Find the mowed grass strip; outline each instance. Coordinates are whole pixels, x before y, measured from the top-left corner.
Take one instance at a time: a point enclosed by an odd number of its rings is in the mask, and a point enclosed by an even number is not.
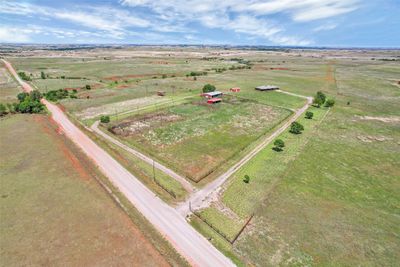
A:
[[[231,218],[215,207],[211,206],[196,213],[200,216],[200,218],[206,221],[214,231],[216,231],[226,238],[230,243],[234,239],[239,232],[243,226],[245,222],[244,220],[239,220]]]
[[[113,201],[103,188],[99,185],[94,176],[101,176],[88,159],[70,142],[62,135],[57,134],[56,128],[45,115],[12,115],[1,119],[0,144],[1,150],[0,173],[1,180],[0,227],[1,244],[0,251],[1,265],[8,266],[46,265],[77,266],[98,265],[96,266],[125,265],[140,262],[142,266],[170,266],[165,259],[144,236],[121,209]]]
[[[316,108],[312,107],[307,110],[314,113],[313,119],[307,119],[303,116],[296,121],[304,125],[305,129],[302,134],[296,135],[291,133],[287,130],[277,138],[284,140],[285,144],[283,151],[279,152],[272,150],[273,142],[265,148],[251,160],[247,163],[237,172],[233,176],[229,182],[226,190],[223,194],[222,199],[223,203],[243,219],[247,217],[253,213],[255,208],[273,186],[275,181],[281,177],[290,162],[298,156],[302,148],[313,135],[316,128],[322,118],[327,111],[325,108]],[[246,184],[243,180],[245,175],[250,176],[250,182]]]
[[[205,104],[205,100],[200,98],[194,98],[187,103],[178,105],[155,112],[133,117],[113,124],[123,132],[115,135],[123,141],[157,158],[194,181],[199,181],[208,175],[230,158],[245,148],[254,141],[274,127],[290,115],[290,111],[283,109],[260,104],[253,101],[240,99],[233,97],[225,96],[223,102],[215,105]]]

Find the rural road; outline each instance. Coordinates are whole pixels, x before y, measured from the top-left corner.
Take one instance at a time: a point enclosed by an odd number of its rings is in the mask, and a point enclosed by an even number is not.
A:
[[[116,139],[105,133],[101,130],[99,128],[99,121],[96,121],[91,127],[92,130],[96,133],[101,136],[105,139],[118,146],[137,157],[151,165],[154,163],[154,167],[160,170],[180,183],[184,189],[190,193],[194,191],[194,187],[183,177],[172,170],[161,164],[155,161],[151,158],[128,146],[122,143]]]
[[[62,129],[66,136],[70,138],[73,142],[87,154],[105,175],[165,238],[169,241],[174,248],[193,266],[202,266],[219,267],[234,266],[231,260],[226,257],[193,228],[187,222],[176,210],[165,203],[156,196],[134,176],[95,143],[76,126],[67,117],[60,108],[44,99],[41,101],[51,113],[54,120]],[[31,86],[20,79],[11,65],[7,61],[3,60],[6,66],[10,72],[27,92],[33,90]]]
[[[296,121],[308,108],[311,105],[313,98],[299,95],[284,91],[279,90],[279,92],[296,96],[301,97],[307,99],[307,103],[303,107],[296,111],[294,115],[279,128],[269,136],[267,137],[250,152],[234,165],[224,173],[212,182],[208,184],[204,187],[191,195],[188,199],[177,207],[177,211],[184,216],[186,216],[191,213],[190,209],[195,210],[207,207],[214,201],[217,200],[218,193],[222,188],[222,186],[230,176],[234,173],[251,159],[271,142],[288,128],[292,122]]]

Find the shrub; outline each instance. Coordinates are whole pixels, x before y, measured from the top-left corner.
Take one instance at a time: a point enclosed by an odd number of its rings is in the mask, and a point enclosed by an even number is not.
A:
[[[91,90],[91,86],[89,85],[87,85],[85,86],[86,90]]]
[[[167,76],[168,75],[164,74],[162,76],[163,79],[167,78]]]
[[[282,151],[283,149],[284,146],[285,148],[285,144],[283,140],[281,139],[277,139],[274,141],[274,145],[273,150],[277,151],[278,152]]]
[[[203,90],[202,88],[203,93],[212,92],[216,90],[216,87],[215,86],[210,84],[206,84],[205,86],[204,84]]]
[[[5,105],[1,103],[0,104],[0,116],[3,116],[7,114],[7,109]]]
[[[46,76],[44,72],[42,70],[41,73],[41,77],[42,79],[46,79]]]
[[[102,115],[100,119],[101,123],[109,123],[110,121],[110,117],[107,115]]]
[[[333,99],[328,99],[325,104],[325,107],[333,107],[335,103],[335,100]]]
[[[295,134],[302,134],[300,133],[304,130],[304,126],[297,122],[292,122],[290,128],[289,132]]]
[[[314,114],[314,113],[310,111],[307,111],[305,114],[305,118],[310,119],[312,119]]]
[[[25,98],[25,97],[29,96],[29,94],[25,92],[21,92],[23,93],[19,93],[17,96],[18,99],[21,103]]]
[[[32,81],[31,80],[30,76],[26,75],[26,73],[24,72],[18,72],[18,74],[22,80],[28,81]]]
[[[243,182],[248,183],[250,182],[250,178],[249,175],[245,174],[247,175],[244,175],[244,177]]]
[[[65,89],[60,89],[58,90],[52,90],[45,93],[45,97],[47,100],[55,102],[55,101],[66,98],[69,96],[69,92]]]

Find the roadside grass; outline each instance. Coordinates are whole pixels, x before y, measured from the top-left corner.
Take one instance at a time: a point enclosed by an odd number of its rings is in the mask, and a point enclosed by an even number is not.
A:
[[[236,265],[242,267],[246,266],[237,255],[234,250],[232,245],[223,238],[212,229],[199,218],[195,216],[191,216],[190,219],[190,224],[205,237],[217,248],[226,256],[230,258]]]
[[[156,158],[194,181],[199,181],[208,175],[236,154],[247,147],[251,143],[270,130],[289,116],[290,112],[284,109],[263,105],[253,101],[234,98],[226,95],[222,103],[211,106],[203,103],[203,99],[195,98],[185,103],[162,109],[156,112],[130,117],[119,122],[114,120],[113,125],[127,125],[121,123],[135,124],[139,122],[148,124],[152,127],[147,127],[134,132],[129,136],[114,135],[121,140]],[[163,116],[166,118],[159,121],[156,116]],[[167,121],[173,117],[175,121]],[[129,131],[129,126],[124,126]]]
[[[3,65],[4,64],[0,63],[0,103],[6,104],[7,103],[12,103],[17,102],[17,94],[22,91],[21,90],[18,84],[15,82],[13,77],[9,74],[7,70]]]
[[[148,187],[152,191],[164,201],[170,204],[175,204],[184,199],[187,195],[186,190],[182,187],[180,183],[156,168],[154,168],[154,174],[152,165],[149,164],[140,159],[121,148],[107,141],[82,127],[80,128],[85,131],[85,133],[123,166]],[[161,186],[156,183],[157,181]],[[156,182],[154,179],[155,176]]]
[[[232,241],[236,236],[243,226],[246,220],[238,220],[230,218],[218,209],[212,206],[198,212],[197,211],[198,215],[214,228],[216,229],[229,240]]]
[[[106,180],[78,148],[62,135],[57,134],[56,127],[45,115],[22,115],[18,114],[1,118],[0,142],[2,158],[0,162],[1,192],[2,199],[0,207],[0,234],[1,238],[0,255],[4,266],[28,265],[129,265],[133,262],[139,262],[144,266],[155,266],[182,265],[186,264],[162,237],[142,217],[136,210],[129,208],[130,219],[113,201],[95,179]]]

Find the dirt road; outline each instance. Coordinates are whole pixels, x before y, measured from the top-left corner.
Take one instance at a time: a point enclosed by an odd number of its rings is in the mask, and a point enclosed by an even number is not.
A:
[[[124,144],[107,134],[102,131],[98,128],[99,122],[100,121],[96,121],[91,127],[92,130],[96,133],[101,136],[105,139],[118,146],[137,157],[151,165],[154,163],[154,167],[160,170],[180,183],[184,189],[191,193],[194,191],[194,187],[183,177],[172,170],[161,164],[155,161],[151,158],[128,146]]]
[[[65,134],[92,159],[99,168],[124,195],[171,244],[192,266],[234,266],[231,260],[226,257],[187,223],[185,219],[173,208],[169,206],[156,196],[134,176],[95,143],[70,121],[60,108],[53,104],[43,99],[42,102],[52,114],[53,119],[62,129]],[[3,60],[6,66],[27,92],[31,91],[33,87],[19,79],[15,71],[9,63]]]
[[[279,92],[283,93],[293,95],[307,99],[307,103],[300,109],[296,111],[294,115],[278,129],[266,138],[249,153],[227,171],[212,182],[208,184],[200,190],[191,195],[186,201],[177,207],[177,211],[184,216],[186,216],[191,213],[190,209],[194,210],[204,208],[209,206],[212,202],[217,200],[218,193],[222,188],[222,186],[230,176],[234,173],[251,159],[277,137],[289,127],[291,123],[298,119],[308,108],[312,102],[312,97],[308,97],[294,94],[289,92],[281,91]]]

